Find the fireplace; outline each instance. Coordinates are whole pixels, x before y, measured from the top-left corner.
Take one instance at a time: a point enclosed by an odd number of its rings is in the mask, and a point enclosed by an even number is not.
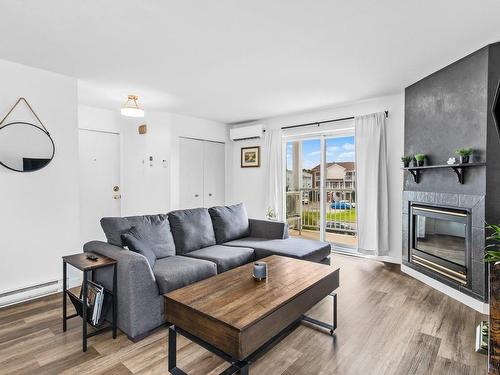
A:
[[[485,216],[485,197],[481,195],[427,192],[406,190],[403,194],[403,254],[402,261],[403,265],[460,291],[462,293],[481,301],[487,301],[487,268],[483,259],[486,233],[484,228]]]
[[[470,281],[468,275],[470,267],[471,257],[470,251],[471,247],[471,216],[468,210],[457,208],[447,208],[436,206],[411,203],[409,216],[410,240],[409,262],[415,266],[439,277],[443,277],[450,282],[470,289]]]

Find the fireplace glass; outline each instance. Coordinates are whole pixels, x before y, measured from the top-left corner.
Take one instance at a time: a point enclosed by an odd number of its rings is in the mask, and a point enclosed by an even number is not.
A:
[[[467,226],[462,217],[451,215],[430,215],[427,211],[423,216],[417,212],[420,210],[414,210],[414,248],[418,250],[464,267],[466,266],[466,242],[467,238],[466,234]],[[453,218],[461,218],[456,220]]]

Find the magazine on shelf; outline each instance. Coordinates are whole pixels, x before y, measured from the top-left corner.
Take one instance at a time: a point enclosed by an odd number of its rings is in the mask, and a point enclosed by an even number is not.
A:
[[[89,313],[88,318],[88,322],[94,325],[98,325],[101,321],[101,315],[104,297],[104,289],[102,286],[91,281],[87,281],[87,310]],[[82,295],[83,287],[80,292],[80,297],[82,300]]]

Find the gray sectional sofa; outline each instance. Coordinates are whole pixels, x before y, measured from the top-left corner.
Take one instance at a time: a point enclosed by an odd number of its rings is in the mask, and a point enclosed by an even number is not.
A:
[[[108,242],[94,241],[84,244],[84,251],[105,255],[118,261],[117,269],[118,289],[118,327],[134,341],[140,339],[153,329],[165,323],[163,299],[163,294],[247,263],[275,254],[317,262],[326,262],[330,254],[330,244],[318,241],[293,238],[288,238],[288,229],[286,224],[282,222],[248,219],[244,204],[233,206],[179,210],[164,214],[127,217],[102,218],[101,223]],[[107,288],[112,289],[112,270],[104,269],[95,271],[94,280]]]

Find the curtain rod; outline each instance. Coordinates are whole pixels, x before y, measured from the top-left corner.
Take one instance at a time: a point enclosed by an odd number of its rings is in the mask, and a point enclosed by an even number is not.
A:
[[[356,117],[352,116],[350,117],[338,118],[336,119],[328,120],[317,122],[307,123],[282,127],[281,128],[282,130],[287,129],[296,128],[300,127],[316,125],[318,126],[322,124],[335,122],[347,120],[351,120],[355,118]],[[389,111],[384,111],[386,118],[388,117]]]

